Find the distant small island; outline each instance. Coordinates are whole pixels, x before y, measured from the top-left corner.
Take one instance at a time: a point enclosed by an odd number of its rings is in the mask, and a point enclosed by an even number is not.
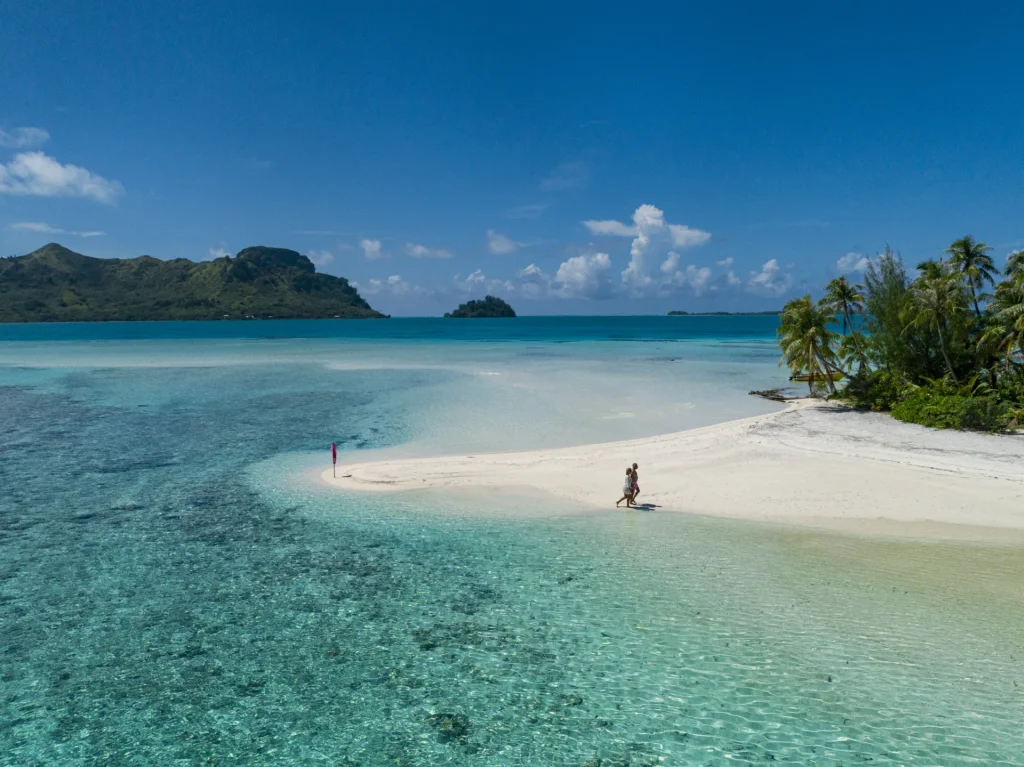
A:
[[[515,318],[516,314],[512,307],[502,299],[489,295],[481,300],[472,300],[461,305],[455,311],[443,314],[445,318]]]
[[[162,260],[148,256],[127,259],[87,257],[52,242],[28,255],[0,259],[0,322],[102,321],[333,318],[382,318],[344,278],[318,273],[309,258],[293,250],[260,246],[245,248],[236,255],[198,262],[185,259]]]
[[[668,316],[762,316],[777,315],[781,314],[781,310],[774,310],[751,312],[726,312],[722,311],[708,312],[691,312],[676,310],[668,312]]]

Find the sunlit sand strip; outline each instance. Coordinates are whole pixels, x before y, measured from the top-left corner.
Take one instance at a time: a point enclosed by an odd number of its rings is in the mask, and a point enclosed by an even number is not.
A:
[[[713,515],[873,531],[872,522],[920,523],[978,529],[1024,530],[1024,437],[987,435],[932,430],[897,422],[883,415],[848,412],[817,401],[798,401],[776,413],[656,437],[549,450],[368,461],[338,466],[337,479],[327,470],[323,480],[343,490],[379,491],[529,487],[581,504],[610,508],[619,496],[626,465],[639,462],[641,492],[638,501],[662,509]]]

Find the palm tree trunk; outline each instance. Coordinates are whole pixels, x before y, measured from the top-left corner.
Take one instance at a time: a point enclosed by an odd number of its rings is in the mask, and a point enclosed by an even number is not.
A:
[[[808,376],[809,396],[813,398],[815,395],[814,383],[815,385],[815,357],[813,344],[809,344],[808,351]]]
[[[937,321],[936,326],[938,331],[940,346],[942,353],[951,377],[954,383],[958,383],[958,380],[954,371],[947,351],[943,333],[941,321]]]
[[[816,353],[820,362],[825,367],[825,377],[830,394],[836,394],[836,388],[834,384],[832,375],[833,370],[829,364],[817,350],[815,350]]]
[[[970,291],[977,317],[980,318],[981,314],[975,290],[973,283],[969,283]]]

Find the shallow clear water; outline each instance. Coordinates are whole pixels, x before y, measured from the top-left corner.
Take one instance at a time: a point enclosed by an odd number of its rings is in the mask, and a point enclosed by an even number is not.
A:
[[[744,394],[779,380],[769,333],[665,340],[660,324],[643,345],[601,337],[536,339],[201,339],[122,340],[0,341],[0,765],[341,765],[654,765],[795,764],[1018,765],[1024,763],[1024,556],[1011,547],[872,540],[675,514],[613,512],[583,515],[540,499],[345,495],[313,483],[332,440],[348,451],[387,447],[402,451],[485,449],[632,436],[761,412],[770,407]]]

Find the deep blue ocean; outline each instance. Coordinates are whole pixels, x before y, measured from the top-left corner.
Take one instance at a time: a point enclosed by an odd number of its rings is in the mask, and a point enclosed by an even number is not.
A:
[[[349,765],[565,765],[575,767],[682,765],[1024,765],[1024,557],[1014,547],[863,538],[675,513],[591,512],[559,507],[559,501],[500,494],[483,501],[439,495],[348,495],[316,482],[336,441],[344,462],[371,448],[415,454],[527,448],[641,436],[768,412],[776,405],[747,395],[750,389],[787,385],[773,341],[777,317],[621,317],[613,318],[520,318],[510,321],[416,320],[0,325],[0,765]]]

